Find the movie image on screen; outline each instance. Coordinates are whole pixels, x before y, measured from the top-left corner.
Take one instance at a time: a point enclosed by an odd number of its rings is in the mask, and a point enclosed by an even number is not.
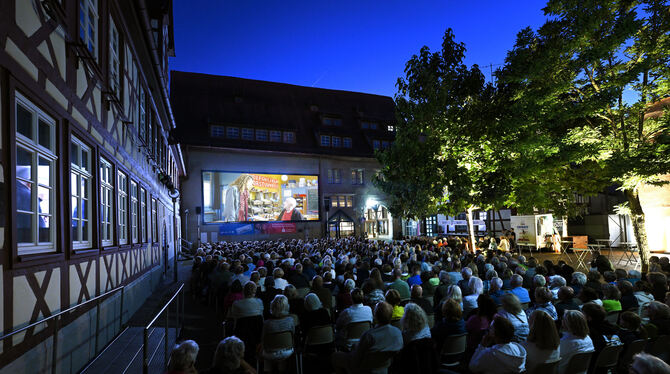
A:
[[[266,221],[310,221],[319,219],[318,176],[312,175],[268,174],[213,171],[202,171],[203,202],[203,222],[208,223]]]

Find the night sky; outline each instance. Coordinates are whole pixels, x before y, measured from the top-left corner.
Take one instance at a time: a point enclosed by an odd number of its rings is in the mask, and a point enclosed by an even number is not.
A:
[[[318,0],[304,1],[246,0],[230,1],[208,0],[174,0],[175,41],[176,57],[170,60],[170,69],[272,81],[393,96],[396,91],[395,84],[398,77],[402,76],[406,61],[425,44],[434,51],[439,49],[444,32],[449,26],[453,29],[457,40],[466,43],[466,64],[479,64],[489,79],[489,64],[503,64],[507,50],[513,47],[516,35],[522,28],[529,26],[536,28],[542,25],[545,19],[542,9],[547,1],[528,0],[518,1],[468,0],[448,1],[383,1],[351,0],[329,1]]]

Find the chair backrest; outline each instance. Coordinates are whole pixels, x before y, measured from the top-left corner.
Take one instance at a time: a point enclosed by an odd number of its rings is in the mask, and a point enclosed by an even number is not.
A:
[[[631,362],[634,355],[643,351],[647,343],[647,339],[639,339],[629,343],[624,351],[624,353],[620,362],[620,367],[621,364],[626,365]]]
[[[305,340],[305,345],[308,346],[325,344],[329,344],[334,342],[334,336],[333,329],[332,325],[325,325],[323,326],[315,326],[309,329],[306,335]]]
[[[299,298],[303,298],[310,292],[310,288],[298,288],[297,291],[297,295]]]
[[[583,353],[578,353],[572,356],[569,361],[567,365],[566,373],[570,373],[587,372],[589,368],[590,361],[593,354],[593,352],[587,352]]]
[[[615,346],[605,346],[596,359],[595,368],[609,368],[614,367],[617,365],[619,357],[624,346],[622,345]]]
[[[254,316],[240,318],[234,321],[234,325],[233,334],[242,339],[240,336],[258,336],[262,330],[263,324],[263,317],[260,315]]]
[[[528,374],[557,374],[558,372],[558,368],[560,361],[560,359],[555,361],[543,363],[536,366],[533,370],[528,372]]]
[[[441,355],[455,355],[464,353],[466,351],[467,343],[467,334],[462,334],[458,335],[450,335],[446,337],[441,350]]]
[[[267,351],[274,351],[282,349],[288,349],[293,348],[293,333],[290,331],[281,331],[283,332],[270,333],[263,336],[262,341],[263,349]]]
[[[371,323],[368,321],[362,321],[358,322],[354,322],[350,323],[345,327],[346,335],[346,339],[351,340],[360,339],[363,333],[371,328]]]
[[[605,319],[609,322],[615,325],[619,322],[618,321],[621,311],[612,311],[607,314]]]

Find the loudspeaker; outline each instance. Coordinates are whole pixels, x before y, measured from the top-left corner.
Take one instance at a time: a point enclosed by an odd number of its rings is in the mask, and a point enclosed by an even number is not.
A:
[[[324,207],[326,212],[328,212],[330,208],[331,204],[331,198],[329,197],[324,197],[324,203],[325,207]]]
[[[200,208],[202,207],[199,206],[195,207],[195,210],[196,214],[199,214],[197,215],[201,214],[202,209]]]

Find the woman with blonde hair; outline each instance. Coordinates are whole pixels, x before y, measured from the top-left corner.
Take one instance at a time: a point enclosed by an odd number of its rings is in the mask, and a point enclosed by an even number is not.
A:
[[[412,342],[412,341],[431,337],[431,333],[427,322],[427,316],[423,309],[419,305],[409,302],[404,309],[404,314],[401,321],[402,330],[405,344]]]
[[[565,374],[570,360],[574,355],[579,353],[594,352],[594,346],[589,334],[589,329],[586,318],[582,312],[575,310],[566,310],[562,318],[562,328],[565,332],[560,341],[559,349],[561,357],[559,368],[559,374]]]
[[[530,315],[530,332],[526,342],[522,343],[527,352],[526,370],[531,373],[538,366],[545,363],[554,362],[561,359],[559,350],[560,340],[555,321],[545,311],[537,310]]]

